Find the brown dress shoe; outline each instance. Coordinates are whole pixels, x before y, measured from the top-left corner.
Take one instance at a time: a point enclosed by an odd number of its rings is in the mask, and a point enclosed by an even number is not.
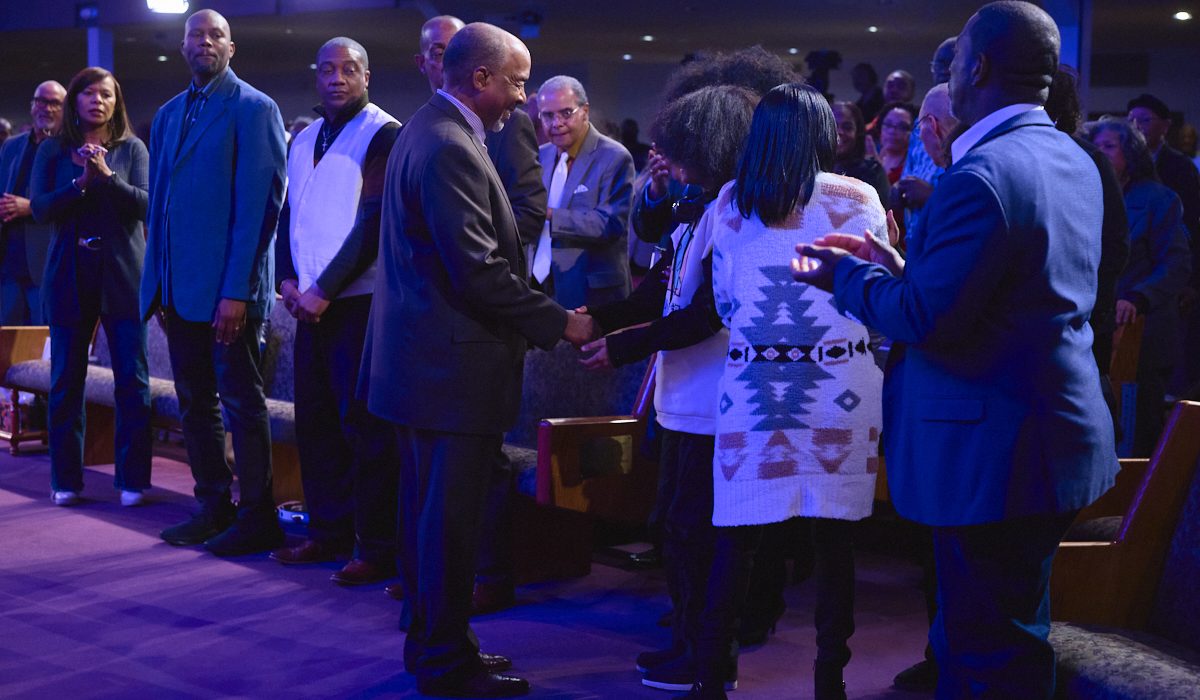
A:
[[[515,594],[513,585],[501,583],[485,583],[477,582],[474,587],[472,601],[473,614],[486,614],[499,611],[512,606],[515,602]]]
[[[271,559],[285,565],[312,564],[336,561],[342,552],[336,547],[319,541],[309,539],[297,546],[281,548],[274,551],[269,555]]]
[[[386,594],[394,600],[403,602],[405,598],[404,588],[402,583],[396,583],[385,586],[384,590]]]
[[[396,572],[395,567],[384,567],[365,560],[356,558],[348,562],[342,569],[331,576],[331,580],[339,585],[348,586],[365,585],[380,582],[395,576]]]

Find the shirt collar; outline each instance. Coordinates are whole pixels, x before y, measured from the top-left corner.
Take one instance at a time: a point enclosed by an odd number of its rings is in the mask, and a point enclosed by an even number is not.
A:
[[[194,81],[189,82],[188,99],[191,100],[198,96],[201,96],[206,99],[212,95],[228,73],[228,67],[212,78],[207,84],[202,87],[198,87]]]
[[[438,88],[437,93],[449,101],[460,111],[470,126],[479,143],[486,148],[486,133],[481,118],[473,111],[450,94],[450,93]]]
[[[319,104],[313,108],[314,112],[324,119],[332,130],[342,126],[347,123],[361,112],[366,107],[369,102],[368,96],[364,93],[361,99],[352,104],[348,104],[331,119],[323,106]]]
[[[1001,107],[979,120],[955,139],[951,146],[953,162],[957,163],[987,134],[1002,123],[1018,115],[1037,110],[1044,110],[1043,106],[1029,103],[1018,103]]]

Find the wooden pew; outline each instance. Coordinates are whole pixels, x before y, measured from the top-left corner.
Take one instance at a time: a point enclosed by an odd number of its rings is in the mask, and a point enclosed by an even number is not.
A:
[[[1092,505],[1082,510],[1076,520],[1077,524],[1097,518],[1119,516],[1123,519],[1112,541],[1063,542],[1054,558],[1050,586],[1052,616],[1056,620],[1137,629],[1145,627],[1167,550],[1200,455],[1200,403],[1180,401],[1174,408],[1152,457],[1148,460],[1123,460],[1115,486]]]
[[[45,326],[0,326],[0,382],[4,378],[10,367],[21,362],[41,359],[49,336],[49,328]],[[18,401],[18,390],[7,388],[13,411],[12,422],[13,432],[0,430],[0,439],[9,440],[11,454],[16,455],[20,453],[20,445],[24,442],[46,443],[49,434],[45,429],[24,431],[20,430],[21,420],[21,405]]]

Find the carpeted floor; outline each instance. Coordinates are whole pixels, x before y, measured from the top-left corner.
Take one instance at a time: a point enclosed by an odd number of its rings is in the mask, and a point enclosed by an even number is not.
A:
[[[72,509],[49,504],[48,457],[43,453],[16,457],[0,452],[0,698],[330,698],[419,697],[400,663],[403,636],[396,628],[398,607],[378,586],[342,589],[327,580],[338,565],[286,568],[261,556],[222,561],[196,548],[176,548],[159,541],[157,531],[186,517],[192,504],[190,475],[184,463],[156,457],[150,506],[121,509],[111,485],[111,468],[87,469],[85,503]],[[672,695],[641,686],[632,661],[638,651],[666,645],[667,631],[655,625],[666,606],[661,572],[628,571],[597,563],[588,578],[520,587],[518,607],[477,619],[474,626],[485,650],[514,657],[514,672],[531,680],[534,698],[668,698]],[[881,551],[859,553],[857,631],[851,642],[855,655],[846,672],[850,698],[921,698],[889,690],[892,675],[921,657],[926,627],[915,565]],[[743,652],[738,699],[811,697],[811,664],[815,653],[811,619],[813,588],[808,582],[788,588],[789,609],[769,643]]]

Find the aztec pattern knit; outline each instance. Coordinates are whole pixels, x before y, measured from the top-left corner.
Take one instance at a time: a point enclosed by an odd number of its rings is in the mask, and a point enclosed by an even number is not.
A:
[[[882,373],[872,358],[866,326],[839,314],[829,294],[793,280],[789,269],[795,246],[832,232],[873,235],[886,240],[886,218],[873,188],[857,180],[829,173],[818,174],[811,201],[780,224],[769,228],[756,215],[743,219],[732,200],[733,182],[726,185],[699,225],[713,227],[713,284],[717,308],[731,335],[718,393],[717,440],[714,462],[715,526],[766,524],[800,516],[856,520],[871,514],[881,421]]]

